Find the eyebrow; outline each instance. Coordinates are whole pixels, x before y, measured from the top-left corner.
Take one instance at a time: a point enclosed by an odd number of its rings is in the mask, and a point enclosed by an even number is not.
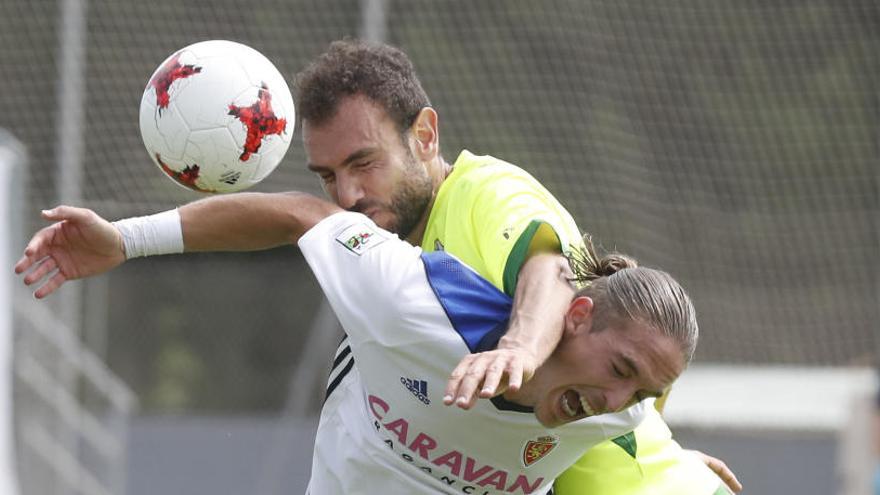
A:
[[[620,357],[625,364],[630,370],[635,377],[639,377],[639,369],[633,360],[629,356],[621,354]],[[650,397],[659,398],[664,394],[662,390],[658,392],[656,391],[644,391],[645,395]]]
[[[379,148],[371,147],[356,150],[343,160],[342,165],[347,165],[351,163],[364,158],[377,151]],[[329,167],[324,166],[311,163],[307,163],[307,168],[311,171],[317,173],[329,170]]]

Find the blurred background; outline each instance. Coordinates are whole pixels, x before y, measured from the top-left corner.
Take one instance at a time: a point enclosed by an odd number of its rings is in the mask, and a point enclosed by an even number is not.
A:
[[[588,0],[554,1],[301,0],[267,1],[0,0],[0,203],[0,256],[8,270],[0,294],[0,493],[28,495],[198,493],[271,495],[303,492],[308,478],[312,440],[332,354],[341,332],[296,248],[244,254],[195,254],[133,261],[106,275],[73,284],[39,303],[10,272],[28,237],[42,226],[38,211],[62,202],[86,206],[111,219],[167,209],[201,197],[173,184],[149,161],[138,131],[138,107],[146,82],[159,63],[178,48],[205,39],[230,39],[250,45],[268,56],[289,79],[333,40],[348,36],[391,42],[409,53],[440,117],[442,152],[449,162],[463,149],[504,158],[534,173],[598,242],[673,273],[693,295],[703,329],[695,361],[673,390],[666,417],[681,444],[724,458],[752,494],[872,494],[871,417],[880,359],[880,195],[880,57],[880,5],[874,0],[650,1]],[[307,169],[298,130],[283,164],[254,191],[321,190]]]

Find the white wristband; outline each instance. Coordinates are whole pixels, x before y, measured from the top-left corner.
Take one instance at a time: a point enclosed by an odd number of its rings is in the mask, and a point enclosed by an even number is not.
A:
[[[154,255],[182,253],[184,248],[180,216],[177,208],[149,216],[129,218],[113,222],[114,226],[119,230],[123,238],[126,259]]]

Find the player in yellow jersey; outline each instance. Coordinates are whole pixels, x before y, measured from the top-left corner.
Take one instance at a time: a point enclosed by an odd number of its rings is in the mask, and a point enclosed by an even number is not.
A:
[[[554,197],[529,174],[517,167],[489,156],[476,156],[465,150],[457,159],[450,174],[438,190],[422,241],[422,248],[427,251],[443,249],[453,254],[511,296],[518,271],[531,252],[565,252],[582,247],[581,237],[573,219]],[[671,437],[671,433],[657,411],[653,411],[634,433],[594,447],[580,461],[557,480],[554,490],[556,495],[622,494],[669,495],[690,494],[721,494],[729,493],[717,475],[703,463],[719,461],[683,450]]]

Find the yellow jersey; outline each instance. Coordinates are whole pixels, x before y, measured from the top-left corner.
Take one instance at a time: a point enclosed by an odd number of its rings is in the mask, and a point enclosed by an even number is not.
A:
[[[420,245],[425,252],[444,250],[454,255],[508,295],[513,296],[519,271],[529,254],[538,251],[554,251],[566,254],[574,247],[582,247],[582,239],[575,221],[556,199],[535,178],[519,167],[490,156],[478,156],[464,150],[455,162],[450,174],[440,186]]]

